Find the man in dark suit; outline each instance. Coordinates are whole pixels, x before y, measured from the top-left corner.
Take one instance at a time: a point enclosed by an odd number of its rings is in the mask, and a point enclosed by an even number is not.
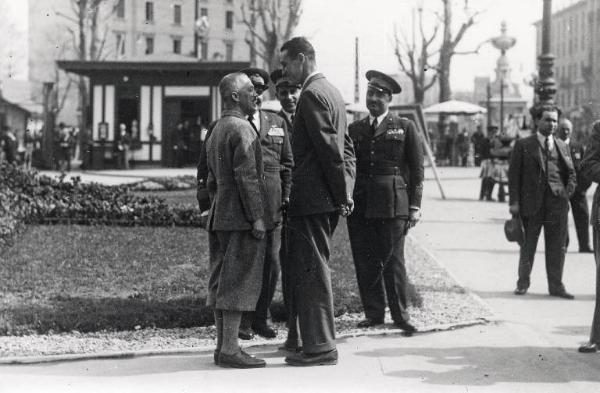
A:
[[[383,73],[371,70],[365,74],[369,81],[366,100],[369,116],[350,125],[348,129],[356,150],[357,176],[354,192],[355,210],[348,220],[348,229],[361,299],[366,319],[358,323],[358,327],[369,327],[383,324],[385,311],[384,286],[392,318],[395,324],[410,335],[417,330],[409,322],[407,306],[407,280],[404,256],[404,238],[408,229],[419,221],[421,214],[420,209],[423,186],[423,151],[421,138],[413,121],[388,112],[388,107],[394,94],[401,93],[401,87],[394,79]]]
[[[267,204],[264,209],[270,217],[271,226],[267,228],[266,236],[266,246],[262,289],[254,313],[244,313],[240,330],[240,338],[251,338],[250,328],[259,335],[268,338],[276,338],[276,332],[267,322],[269,310],[275,291],[280,269],[280,260],[279,256],[281,245],[282,204],[288,202],[291,186],[291,175],[293,163],[291,148],[287,127],[284,120],[275,114],[260,110],[263,92],[268,89],[269,76],[266,71],[258,68],[249,68],[241,71],[249,77],[257,94],[257,103],[259,110],[249,120],[257,132],[260,139],[267,196]]]
[[[571,140],[572,130],[572,123],[567,118],[561,117],[557,131],[557,136],[568,146],[576,173],[577,185],[573,194],[570,199],[570,203],[578,241],[580,253],[591,253],[593,252],[590,246],[589,227],[590,223],[589,216],[589,210],[586,193],[591,184],[589,180],[581,174],[580,168],[582,159],[584,155],[584,148],[582,144],[575,142]],[[567,240],[567,247],[569,242]]]
[[[287,338],[284,344],[284,348],[288,350],[294,350],[302,345],[298,334],[296,309],[293,303],[293,287],[290,283],[290,273],[288,252],[289,238],[286,233],[287,229],[287,209],[289,205],[289,197],[286,201],[285,198],[282,205],[282,212],[284,216],[282,232],[282,245],[280,254],[280,258],[282,277],[282,288],[284,305],[286,310],[288,331]],[[288,78],[284,78],[282,70],[278,69],[271,73],[270,78],[276,89],[276,96],[283,108],[278,113],[286,122],[288,134],[291,140],[292,125],[296,109],[301,87],[299,83],[291,84]]]
[[[222,116],[215,126],[207,148],[207,188],[211,203],[208,218],[210,269],[207,304],[214,308],[217,331],[217,347],[214,358],[215,363],[223,367],[247,368],[264,367],[265,361],[250,356],[239,348],[238,335],[242,312],[254,311],[261,291],[265,245],[265,230],[270,227],[270,216],[265,213],[266,200],[260,143],[257,133],[246,118],[257,111],[256,94],[250,80],[245,74],[236,73],[224,76],[219,86],[224,105]]]
[[[302,87],[293,124],[292,150],[295,164],[292,174],[292,187],[288,212],[289,253],[297,312],[303,349],[285,358],[289,365],[302,366],[336,364],[338,357],[335,342],[335,331],[331,274],[329,267],[330,243],[340,215],[348,215],[353,209],[352,193],[355,175],[355,164],[354,149],[348,135],[344,100],[338,90],[317,71],[314,47],[305,38],[296,36],[281,46],[281,62],[284,76],[292,83],[300,83]]]
[[[515,294],[524,296],[530,285],[530,277],[539,236],[542,226],[544,229],[546,268],[549,291],[550,295],[572,300],[574,297],[566,291],[562,282],[562,278],[566,246],[568,211],[569,199],[575,189],[576,181],[575,171],[568,148],[562,140],[552,137],[557,127],[559,112],[558,108],[552,105],[537,105],[530,110],[538,132],[526,138],[517,141],[512,154],[509,171],[510,214],[519,215],[523,223],[525,238],[520,250],[519,267],[519,277]]]

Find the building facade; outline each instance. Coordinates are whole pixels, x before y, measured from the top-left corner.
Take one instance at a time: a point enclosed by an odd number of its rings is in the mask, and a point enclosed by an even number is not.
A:
[[[556,101],[563,111],[574,123],[574,133],[587,133],[592,121],[600,116],[600,62],[600,41],[594,38],[600,34],[600,0],[580,0],[552,14],[551,23],[551,52],[555,57],[554,69],[557,88]],[[542,28],[541,20],[535,23],[537,36],[536,43],[536,56],[541,53]]]
[[[108,0],[102,3],[98,13],[97,39],[93,50],[90,36],[86,37],[86,60],[97,61],[160,61],[175,58],[213,62],[248,62],[251,52],[245,41],[247,29],[242,20],[241,10],[242,0]],[[57,120],[74,125],[79,123],[81,112],[78,98],[77,77],[66,74],[57,69],[55,62],[59,60],[81,60],[73,49],[74,38],[70,30],[77,32],[76,17],[72,6],[73,0],[47,0],[43,1],[29,1],[28,63],[29,67],[29,78],[33,86],[33,94],[41,102],[43,81],[55,83]]]

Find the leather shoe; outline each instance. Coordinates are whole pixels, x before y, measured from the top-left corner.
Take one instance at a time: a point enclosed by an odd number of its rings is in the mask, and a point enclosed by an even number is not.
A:
[[[226,368],[259,368],[267,366],[265,360],[253,357],[240,349],[240,351],[234,354],[229,355],[223,353],[219,353],[218,362],[218,366]]]
[[[515,295],[525,295],[527,292],[527,288],[519,288],[519,287],[515,289],[514,292]]]
[[[579,253],[593,253],[593,250],[588,246],[586,247],[584,247],[579,249]]]
[[[291,352],[298,352],[302,351],[302,346],[299,346],[298,341],[297,339],[293,339],[287,338],[280,350],[281,349]]]
[[[578,352],[583,353],[594,353],[598,351],[598,345],[595,343],[589,342],[583,345],[578,348]]]
[[[384,324],[383,320],[367,318],[358,323],[357,326],[359,328],[367,328]]]
[[[253,331],[260,336],[267,338],[275,338],[277,335],[276,331],[266,324],[262,325],[253,325],[252,328]]]
[[[403,334],[406,336],[412,336],[417,330],[413,325],[406,321],[397,321],[393,324],[397,327],[403,330],[404,332]]]
[[[285,358],[286,363],[292,366],[299,366],[301,367],[306,366],[333,365],[337,364],[338,357],[338,353],[336,349],[333,350],[316,354],[307,354],[303,352],[299,352],[291,355]]]
[[[575,297],[571,294],[565,291],[561,291],[563,292],[552,292],[551,291],[550,296],[558,297],[570,300],[574,299]]]
[[[251,340],[254,336],[251,330],[246,328],[240,328],[238,334],[238,338],[244,340]]]

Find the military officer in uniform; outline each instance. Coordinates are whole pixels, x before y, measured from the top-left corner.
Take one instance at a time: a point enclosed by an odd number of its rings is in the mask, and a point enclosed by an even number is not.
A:
[[[589,216],[589,210],[586,193],[592,183],[581,174],[580,166],[584,153],[584,146],[571,140],[572,128],[572,123],[568,119],[564,117],[560,119],[557,131],[557,136],[565,142],[570,150],[574,168],[576,173],[576,178],[577,184],[574,192],[570,199],[570,203],[578,241],[580,253],[591,253],[593,252],[590,246],[589,227],[590,223]]]
[[[289,237],[286,233],[287,227],[287,208],[289,204],[289,199],[284,199],[282,207],[283,220],[280,258],[281,268],[283,298],[287,316],[288,335],[283,347],[288,350],[294,350],[302,345],[298,332],[297,321],[297,313],[294,306],[293,297],[293,289],[290,283],[290,270],[288,267],[288,241]],[[280,103],[282,108],[278,113],[284,120],[288,128],[287,129],[291,142],[292,136],[292,126],[300,91],[301,86],[290,82],[289,78],[284,78],[282,70],[280,69],[274,71],[270,74],[270,78],[276,89],[276,96]]]
[[[407,308],[407,280],[404,256],[404,241],[407,230],[418,222],[421,216],[421,203],[424,171],[422,142],[415,125],[411,120],[392,114],[387,110],[394,94],[401,93],[401,87],[394,79],[380,72],[372,70],[365,74],[369,81],[366,100],[369,116],[350,125],[349,132],[355,147],[357,164],[357,177],[353,196],[356,208],[347,220],[350,240],[365,319],[359,323],[358,327],[369,327],[383,324],[385,308],[384,288],[394,324],[410,336],[417,329],[410,323]]]
[[[266,71],[258,68],[250,68],[240,71],[249,77],[258,96],[257,102],[259,109],[253,117],[248,119],[260,138],[264,172],[268,198],[265,210],[273,224],[266,232],[266,247],[262,288],[255,313],[244,313],[240,330],[241,338],[252,338],[250,328],[257,334],[266,338],[276,338],[276,332],[267,322],[269,310],[274,294],[280,270],[280,256],[282,221],[282,205],[284,201],[289,201],[291,186],[291,175],[293,163],[291,147],[286,123],[279,115],[260,110],[263,92],[268,89],[269,75]]]

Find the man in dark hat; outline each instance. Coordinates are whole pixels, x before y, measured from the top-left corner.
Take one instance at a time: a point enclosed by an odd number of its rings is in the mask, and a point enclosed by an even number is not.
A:
[[[301,86],[298,84],[291,83],[288,78],[284,78],[282,70],[279,69],[272,72],[270,76],[273,83],[276,89],[276,96],[280,103],[282,108],[278,114],[285,120],[289,131],[291,132],[295,112],[299,96],[300,96]]]
[[[293,163],[290,141],[285,121],[278,115],[260,110],[263,92],[268,89],[269,75],[265,70],[258,68],[248,68],[241,71],[249,77],[258,96],[257,103],[259,109],[254,116],[249,116],[248,119],[260,138],[263,162],[267,200],[266,212],[270,217],[271,226],[267,228],[266,239],[266,247],[262,287],[260,296],[254,313],[244,313],[240,330],[240,337],[244,339],[252,338],[251,329],[257,334],[266,338],[276,338],[276,331],[267,323],[269,310],[275,291],[280,269],[280,261],[282,210],[283,203],[288,201],[291,187],[291,174]]]
[[[369,116],[353,123],[348,128],[355,147],[357,163],[357,178],[354,191],[355,210],[348,220],[348,230],[365,318],[357,327],[370,327],[384,324],[385,305],[384,288],[387,295],[387,302],[395,325],[409,335],[417,330],[410,322],[407,307],[407,280],[404,256],[404,242],[407,231],[418,222],[421,216],[421,203],[424,173],[422,140],[413,121],[390,113],[388,109],[393,94],[401,93],[401,87],[394,79],[383,73],[372,70],[365,74],[369,81],[366,100]]]

